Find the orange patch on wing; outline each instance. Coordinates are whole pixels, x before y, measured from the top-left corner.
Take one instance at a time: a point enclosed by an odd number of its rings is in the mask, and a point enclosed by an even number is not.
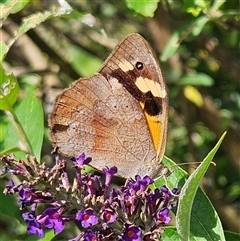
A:
[[[158,116],[151,116],[147,113],[144,111],[144,114],[147,121],[147,122],[152,139],[154,146],[155,149],[157,153],[157,157],[159,154],[160,148],[162,141],[162,131],[163,133],[162,127],[162,123],[160,121]],[[144,105],[141,101],[140,104],[140,105],[142,108],[144,110]]]

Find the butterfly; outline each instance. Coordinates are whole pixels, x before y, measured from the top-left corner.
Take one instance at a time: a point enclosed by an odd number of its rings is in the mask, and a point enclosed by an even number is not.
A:
[[[134,33],[129,35],[121,42],[117,46],[103,64],[98,72],[88,78],[81,78],[72,83],[69,88],[65,89],[56,99],[53,110],[49,117],[50,137],[54,147],[58,147],[61,154],[68,156],[77,156],[82,153],[92,157],[91,165],[95,168],[100,170],[106,166],[110,167],[115,166],[118,168],[118,175],[125,178],[131,178],[138,174],[142,176],[148,175],[154,178],[161,174],[164,168],[161,162],[165,151],[167,133],[168,115],[168,97],[166,84],[158,61],[149,43],[139,34]]]

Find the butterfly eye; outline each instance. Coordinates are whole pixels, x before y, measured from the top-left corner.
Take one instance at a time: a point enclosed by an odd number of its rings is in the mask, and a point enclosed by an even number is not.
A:
[[[142,62],[137,62],[135,65],[135,66],[138,70],[142,70],[144,66]]]

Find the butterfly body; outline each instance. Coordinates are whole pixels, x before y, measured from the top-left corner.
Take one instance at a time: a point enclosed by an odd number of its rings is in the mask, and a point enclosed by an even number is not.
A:
[[[50,132],[50,136],[54,146],[58,146],[61,154],[69,156],[77,156],[83,152],[88,156],[91,156],[93,160],[91,164],[96,168],[101,170],[105,166],[118,166],[118,175],[126,178],[133,177],[138,174],[143,176],[147,174],[155,178],[161,171],[164,166],[160,163],[164,153],[167,129],[167,112],[168,108],[167,97],[167,93],[160,67],[148,43],[139,34],[133,34],[126,37],[116,48],[103,65],[99,72],[90,77],[77,80],[57,98],[53,111],[49,118]]]

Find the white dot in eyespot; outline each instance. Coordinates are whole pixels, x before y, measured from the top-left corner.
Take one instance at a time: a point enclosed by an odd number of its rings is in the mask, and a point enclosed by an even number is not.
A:
[[[141,62],[136,62],[135,66],[138,70],[142,70],[144,66],[145,65]]]

